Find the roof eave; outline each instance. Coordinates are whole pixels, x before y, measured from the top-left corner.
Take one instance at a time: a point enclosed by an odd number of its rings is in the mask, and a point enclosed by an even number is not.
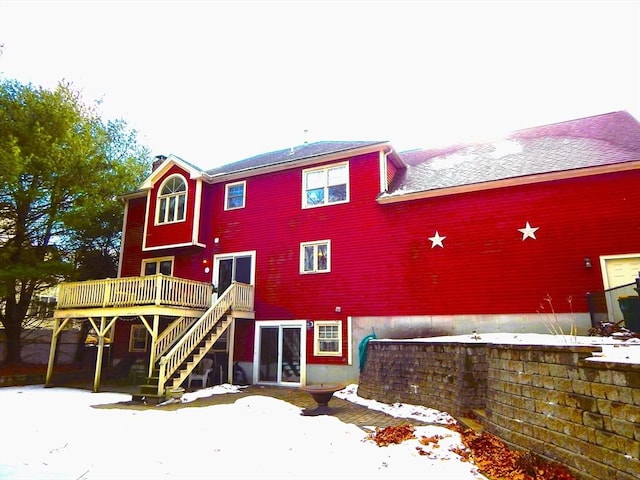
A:
[[[147,193],[146,190],[136,190],[136,191],[123,194],[118,196],[119,199],[126,202],[127,201],[131,199],[146,197]]]
[[[380,204],[388,204],[416,200],[440,197],[451,195],[501,188],[553,181],[574,178],[628,171],[640,169],[640,160],[635,161],[606,165],[530,175],[508,178],[492,181],[448,187],[430,190],[426,190],[395,195],[381,195],[375,200]]]

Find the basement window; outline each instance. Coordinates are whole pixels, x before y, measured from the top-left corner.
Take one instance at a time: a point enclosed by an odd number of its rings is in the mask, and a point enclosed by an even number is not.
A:
[[[129,350],[131,352],[146,352],[148,345],[148,340],[149,336],[146,327],[143,325],[131,325],[130,335]]]
[[[341,321],[316,321],[314,324],[314,356],[342,356],[342,336]]]

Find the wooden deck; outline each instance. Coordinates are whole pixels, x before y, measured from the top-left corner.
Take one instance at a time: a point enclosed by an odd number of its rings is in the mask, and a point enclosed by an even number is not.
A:
[[[153,315],[182,316],[199,317],[212,305],[213,288],[211,284],[157,274],[157,275],[63,283],[59,287],[58,303],[53,317],[59,319],[76,318]]]
[[[98,337],[98,351],[93,391],[98,391],[102,366],[102,353],[106,339],[118,319],[134,319],[141,322],[147,330],[151,339],[148,367],[148,379],[155,378],[155,383],[141,387],[150,387],[153,392],[144,392],[145,397],[151,394],[159,398],[165,397],[169,385],[175,388],[181,384],[224,332],[230,327],[231,335],[229,355],[233,353],[233,325],[236,318],[254,319],[254,285],[233,282],[217,299],[213,298],[213,288],[211,284],[157,274],[150,276],[85,281],[60,284],[58,302],[54,315],[54,326],[46,379],[46,385],[50,384],[55,360],[55,351],[58,336],[72,318],[89,321]],[[161,316],[175,317],[165,331],[159,332],[159,320]],[[158,366],[157,376],[153,369]]]

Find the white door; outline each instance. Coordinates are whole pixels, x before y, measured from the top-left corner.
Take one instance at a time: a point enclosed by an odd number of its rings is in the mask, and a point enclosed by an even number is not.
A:
[[[609,318],[616,322],[622,319],[623,315],[619,305],[619,297],[623,295],[630,295],[634,293],[632,286],[625,289],[615,289],[618,287],[634,283],[640,272],[640,254],[626,255],[604,256],[600,259],[602,268],[603,282],[606,291],[605,295]]]
[[[603,272],[605,289],[609,289],[635,282],[635,280],[640,273],[640,254],[636,255],[607,257],[601,257],[604,264]]]

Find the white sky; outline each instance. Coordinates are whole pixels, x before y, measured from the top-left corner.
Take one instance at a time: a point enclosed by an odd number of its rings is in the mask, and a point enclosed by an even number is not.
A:
[[[448,1],[280,1],[116,1],[0,0],[0,75],[52,89],[63,78],[82,91],[86,104],[100,99],[104,118],[124,118],[155,155],[173,153],[203,169],[312,140],[390,140],[399,151],[421,146],[440,147],[463,141],[491,140],[513,130],[625,109],[640,120],[640,1]]]

